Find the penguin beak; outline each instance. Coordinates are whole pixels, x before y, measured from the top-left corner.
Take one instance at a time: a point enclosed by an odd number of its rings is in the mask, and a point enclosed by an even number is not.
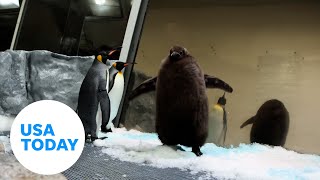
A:
[[[125,67],[131,64],[138,64],[136,62],[132,63],[134,62],[127,62],[124,64],[124,68]]]
[[[108,55],[109,56],[110,56],[115,52],[118,50],[113,50],[109,52]]]
[[[130,65],[131,64],[137,64],[135,63],[124,63],[123,66],[126,67]],[[116,62],[111,65],[114,67],[118,66],[117,65],[117,62]]]
[[[171,58],[176,59],[178,59],[182,56],[177,52],[172,52],[170,55]]]

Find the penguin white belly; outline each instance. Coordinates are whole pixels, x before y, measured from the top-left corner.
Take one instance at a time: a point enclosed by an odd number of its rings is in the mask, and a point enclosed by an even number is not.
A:
[[[119,106],[123,95],[124,85],[124,78],[122,73],[121,72],[116,74],[116,77],[115,77],[113,86],[109,93],[110,103],[110,108],[111,108],[109,121],[107,127],[107,129],[109,129],[114,126],[112,122],[116,116],[118,112]]]
[[[224,127],[223,120],[224,112],[222,107],[218,105],[215,105],[211,111],[209,112],[208,131],[208,136],[206,142],[209,143],[213,143],[219,146],[223,146],[224,134]]]

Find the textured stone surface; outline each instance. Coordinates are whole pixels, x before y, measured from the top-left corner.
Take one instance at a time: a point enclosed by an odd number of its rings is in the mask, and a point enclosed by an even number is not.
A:
[[[4,133],[0,133],[0,152],[11,153],[12,153],[12,151],[9,137],[8,136],[3,134]]]
[[[93,56],[88,57],[66,56],[46,51],[9,51],[0,52],[0,114],[5,115],[17,115],[24,107],[33,102],[41,100],[56,100],[66,104],[76,111],[79,90],[83,79],[86,73],[90,67],[93,61]]]
[[[66,179],[63,174],[59,174],[48,176],[40,175],[32,172],[27,169],[20,164],[12,153],[9,138],[3,134],[0,133],[0,179],[17,180],[31,180],[35,179],[40,180],[44,179],[49,180],[66,180]]]
[[[56,100],[60,102],[64,103],[76,111],[77,105],[78,95],[81,84],[85,76],[93,61],[93,57],[88,57],[66,56],[48,52],[46,51],[38,51],[30,54],[30,61],[28,62],[29,78],[27,85],[28,89],[28,97],[32,102],[46,99],[47,100]]]
[[[16,115],[26,106],[30,103],[41,100],[56,100],[66,104],[76,111],[79,90],[83,79],[93,61],[93,57],[86,57],[66,56],[45,51],[6,51],[0,53],[0,70],[3,72],[0,76],[0,84],[4,84],[0,88],[0,114],[9,114]],[[133,128],[147,132],[154,132],[155,126],[155,92],[143,94],[129,102],[127,110],[125,114],[125,127],[130,129]],[[133,88],[137,87],[142,82],[150,77],[140,72],[133,71],[132,78]]]
[[[28,104],[27,96],[26,81],[26,64],[28,56],[28,53],[21,51],[16,52],[12,51],[7,51],[3,52],[0,52],[0,110],[0,114],[16,114]]]
[[[19,180],[31,180],[35,179],[40,180],[44,179],[49,180],[66,180],[66,179],[62,174],[50,175],[51,176],[40,175],[32,172],[25,168],[18,162],[14,156],[14,155],[6,153],[0,152],[0,174],[1,178],[0,179],[10,179]]]
[[[141,95],[130,101],[129,102],[127,110],[126,110],[124,126],[128,129],[136,129],[140,131],[149,132],[155,132],[155,112],[156,114],[155,105],[155,91],[151,91],[153,92],[146,93]],[[137,71],[133,71],[131,77],[133,81],[130,83],[134,83],[133,88],[134,89],[135,88],[141,83],[147,79],[151,78],[150,77],[141,72]],[[127,92],[130,93],[130,91]]]

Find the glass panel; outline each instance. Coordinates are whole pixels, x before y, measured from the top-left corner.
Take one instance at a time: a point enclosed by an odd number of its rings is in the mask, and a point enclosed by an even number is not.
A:
[[[55,52],[59,52],[60,45],[61,39],[63,36],[66,22],[68,15],[70,0],[59,0],[55,1],[37,0],[26,0],[25,8],[24,9],[23,14],[16,39],[14,49],[21,50],[47,50]]]
[[[226,93],[227,129],[225,147],[237,146],[241,143],[251,143],[250,134],[253,130],[251,125],[240,128],[241,124],[256,114],[262,104],[271,99],[278,99],[284,104],[290,115],[289,130],[285,137],[280,138],[286,139],[284,147],[303,153],[320,153],[320,143],[315,143],[320,136],[318,112],[320,111],[319,100],[320,83],[318,79],[320,75],[320,23],[320,3],[316,1],[277,1],[263,0],[255,1],[251,0],[241,1],[218,1],[202,0],[196,2],[189,0],[184,1],[180,0],[174,1],[151,1],[147,16],[134,69],[129,88],[135,89],[142,82],[147,79],[158,75],[161,61],[169,55],[169,49],[176,44],[184,46],[197,60],[204,73],[218,77],[231,85],[234,89],[234,93]],[[148,132],[155,132],[156,102],[155,91],[138,96],[130,101],[125,118],[125,126],[130,129],[132,128]],[[210,114],[224,91],[217,89],[207,89]],[[279,132],[274,129],[265,134],[265,137],[276,141],[277,137],[272,138],[274,134]],[[174,84],[183,86],[188,87],[188,85]],[[285,127],[281,132],[286,133]],[[260,132],[265,131],[261,127]]]
[[[94,49],[95,50],[99,51],[100,50],[107,50],[113,47],[121,46],[125,32],[127,24],[127,20],[115,20],[107,18],[101,18],[103,19],[95,20],[85,20],[84,26],[83,27],[80,42],[78,55],[91,55],[95,53]]]
[[[65,0],[49,1],[45,0],[31,1],[27,0],[26,6],[23,13],[24,15],[21,21],[20,26],[15,44],[14,49],[32,50],[43,49],[67,55],[92,55],[101,45],[108,46],[121,45],[124,35],[131,7],[131,0]],[[38,35],[34,38],[35,33]]]
[[[14,32],[20,8],[20,2],[17,0],[1,0],[0,3],[0,51],[3,51],[9,49],[10,47]]]

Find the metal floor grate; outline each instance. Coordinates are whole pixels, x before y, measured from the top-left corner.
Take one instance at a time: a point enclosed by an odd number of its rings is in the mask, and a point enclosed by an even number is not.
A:
[[[168,168],[164,169],[147,166],[134,163],[121,161],[113,158],[106,154],[101,152],[102,147],[96,147],[91,144],[86,143],[82,154],[77,162],[70,168],[62,173],[70,180],[88,179],[97,180],[126,180],[130,179],[135,180],[172,180],[177,180],[181,179],[185,180],[198,179],[202,173],[195,174],[175,168]]]

